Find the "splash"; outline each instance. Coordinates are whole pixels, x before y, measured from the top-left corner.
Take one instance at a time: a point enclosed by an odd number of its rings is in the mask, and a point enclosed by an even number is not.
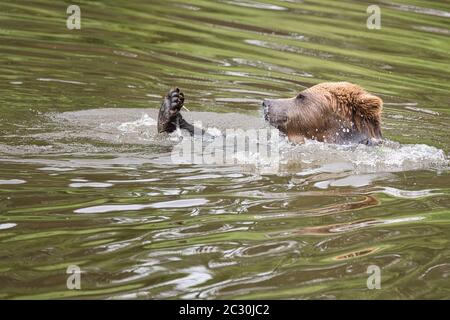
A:
[[[147,127],[156,126],[157,124],[156,120],[151,117],[147,114],[143,114],[141,118],[135,121],[121,123],[118,127],[118,131],[119,130],[126,133],[127,132],[138,132],[142,130],[143,128]]]
[[[444,151],[435,147],[423,144],[403,144],[387,140],[380,146],[368,146],[360,144],[344,145],[328,144],[310,140],[301,145],[297,145],[289,142],[286,137],[279,135],[277,141],[270,140],[262,141],[249,139],[248,143],[258,145],[253,153],[251,147],[241,151],[234,145],[229,146],[229,139],[223,139],[216,133],[221,131],[217,128],[209,128],[206,132],[214,132],[215,136],[209,137],[212,144],[224,141],[223,146],[219,143],[218,148],[221,152],[232,152],[231,156],[224,155],[233,161],[229,164],[242,165],[246,170],[255,171],[261,174],[272,174],[295,173],[300,176],[305,176],[322,173],[339,173],[344,172],[361,174],[367,174],[363,182],[360,175],[356,182],[349,178],[345,181],[337,180],[329,183],[331,184],[356,186],[360,184],[366,185],[365,181],[377,180],[379,176],[370,174],[427,169],[447,169],[449,162]],[[198,161],[193,163],[206,165],[215,163],[209,163],[205,162],[206,157],[205,152],[212,152],[208,145],[202,149],[193,149],[192,154],[188,154],[186,158]],[[185,135],[182,139],[187,139],[188,143],[198,141],[199,137],[191,138]],[[272,150],[272,153],[258,152],[262,150]],[[175,135],[180,139],[180,132]]]
[[[58,168],[72,168],[77,161],[86,165],[86,161],[75,160],[77,154],[81,154],[85,157],[86,151],[94,157],[99,153],[115,155],[115,159],[127,158],[126,163],[193,164],[220,166],[224,164],[239,165],[244,171],[262,174],[295,174],[302,177],[323,173],[331,173],[368,174],[364,178],[341,180],[339,176],[330,178],[329,185],[322,184],[318,186],[325,187],[336,185],[358,185],[380,178],[369,174],[374,174],[426,169],[437,170],[447,170],[449,165],[446,153],[442,150],[426,144],[403,144],[387,140],[380,146],[372,147],[361,145],[338,145],[309,141],[300,145],[293,144],[277,131],[274,139],[260,140],[259,130],[275,130],[258,117],[233,113],[220,115],[209,112],[188,112],[184,115],[188,121],[194,124],[201,122],[208,136],[206,140],[211,143],[219,142],[219,147],[226,152],[231,152],[232,163],[209,163],[204,161],[205,150],[211,153],[211,148],[194,148],[188,153],[189,159],[201,159],[201,162],[176,162],[168,155],[181,143],[191,144],[195,147],[199,137],[192,138],[186,131],[176,131],[169,135],[161,135],[156,132],[158,109],[112,109],[108,108],[53,114],[50,119],[54,122],[62,124],[56,130],[32,135],[32,139],[39,139],[47,142],[46,146],[23,145],[9,146],[0,144],[0,150],[10,157],[14,155],[29,155],[46,153],[55,155],[69,153],[74,156],[70,162],[58,160]],[[235,151],[237,145],[244,140],[238,132],[251,133],[245,140],[249,143],[248,149]],[[95,166],[110,166],[113,159],[95,159]],[[233,129],[236,136],[231,145],[223,136]],[[39,163],[55,168],[54,163],[48,161]]]
[[[296,164],[301,167],[300,173],[305,175],[324,172],[327,173],[351,171],[362,173],[391,172],[425,169],[433,169],[444,168],[448,166],[448,160],[443,150],[424,144],[401,144],[397,142],[386,140],[382,145],[374,147],[363,145],[338,145],[309,141],[302,145],[294,146],[290,144],[286,144],[282,151],[284,163],[292,165]]]

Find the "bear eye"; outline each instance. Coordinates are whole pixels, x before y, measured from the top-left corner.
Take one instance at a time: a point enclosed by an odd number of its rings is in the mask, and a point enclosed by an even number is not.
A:
[[[302,100],[305,99],[305,96],[301,93],[297,95],[296,99]]]

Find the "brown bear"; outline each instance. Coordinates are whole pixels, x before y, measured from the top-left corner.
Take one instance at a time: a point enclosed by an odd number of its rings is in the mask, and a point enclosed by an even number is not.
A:
[[[369,145],[376,145],[382,142],[381,126],[381,115],[383,102],[380,98],[367,92],[359,86],[346,82],[331,82],[318,84],[303,91],[293,98],[285,99],[264,100],[262,104],[265,120],[288,136],[289,140],[295,143],[301,143],[308,139],[324,142],[341,144],[352,143],[361,143]],[[189,131],[192,136],[194,133],[194,126],[185,121],[181,115],[180,110],[184,102],[184,94],[178,89],[173,89],[166,95],[160,109],[158,119],[158,132],[172,132],[178,127]]]

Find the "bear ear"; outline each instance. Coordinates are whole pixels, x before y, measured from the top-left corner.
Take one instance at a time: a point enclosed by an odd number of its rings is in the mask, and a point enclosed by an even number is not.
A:
[[[354,110],[353,120],[357,128],[360,132],[365,134],[368,138],[375,139],[382,139],[381,126],[381,114],[383,106],[383,102],[382,99],[374,95],[364,92],[357,97],[354,106]]]
[[[377,119],[380,115],[383,107],[383,103],[382,99],[374,95],[365,92],[358,96],[356,103],[356,113],[358,113],[362,116],[368,118]]]

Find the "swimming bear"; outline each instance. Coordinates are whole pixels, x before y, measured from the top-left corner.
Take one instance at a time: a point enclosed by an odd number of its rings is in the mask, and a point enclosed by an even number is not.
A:
[[[382,142],[381,123],[381,114],[383,106],[382,99],[367,92],[359,86],[348,82],[328,82],[318,84],[302,91],[296,97],[285,99],[264,100],[262,104],[265,120],[284,134],[294,143],[302,143],[307,139],[323,142],[340,144],[359,143],[369,145],[377,145]],[[184,94],[177,88],[172,90],[165,96],[159,111],[157,128],[159,132],[173,132],[178,127],[186,130],[194,136],[194,126],[183,119],[180,111],[184,103]]]

